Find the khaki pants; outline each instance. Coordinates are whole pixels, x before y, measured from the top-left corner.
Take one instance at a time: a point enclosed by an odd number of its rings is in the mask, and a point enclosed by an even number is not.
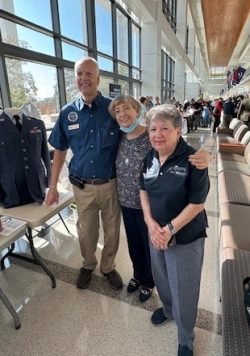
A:
[[[99,217],[99,212],[101,212],[101,216],[104,234],[104,245],[100,264],[100,268],[103,273],[107,273],[111,271],[115,268],[115,257],[118,249],[119,241],[121,215],[120,212],[120,206],[118,201],[116,179],[114,179],[109,182],[101,185],[96,185],[86,184],[82,190],[73,185],[73,187],[77,208],[78,215],[77,228],[80,246],[83,259],[83,264],[84,268],[92,270],[97,266],[97,260],[95,254],[99,237],[99,230],[100,226]]]

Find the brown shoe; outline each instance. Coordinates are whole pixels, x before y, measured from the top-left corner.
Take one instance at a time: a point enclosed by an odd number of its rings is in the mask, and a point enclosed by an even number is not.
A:
[[[122,289],[123,285],[123,282],[121,277],[118,272],[114,269],[108,273],[103,273],[106,278],[107,276],[107,279],[112,289],[117,290]]]
[[[81,268],[80,271],[77,281],[77,288],[82,289],[86,289],[89,285],[91,281],[92,277],[92,270],[84,269],[86,268]]]

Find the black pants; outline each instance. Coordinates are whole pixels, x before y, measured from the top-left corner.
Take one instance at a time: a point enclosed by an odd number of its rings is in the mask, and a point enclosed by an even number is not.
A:
[[[220,117],[218,116],[214,116],[215,122],[214,120],[213,132],[216,132],[216,128],[219,127],[220,123]]]
[[[153,278],[151,268],[150,252],[148,238],[148,232],[147,227],[144,221],[143,213],[141,209],[137,209],[129,208],[123,206],[121,207],[128,244],[129,253],[131,260],[133,264],[134,276],[135,279],[139,280],[142,285],[149,288],[153,288],[155,284]]]

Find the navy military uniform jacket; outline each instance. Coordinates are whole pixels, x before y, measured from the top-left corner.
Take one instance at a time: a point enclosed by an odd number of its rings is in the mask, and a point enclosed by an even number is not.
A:
[[[4,112],[0,116],[0,202],[3,203],[5,208],[22,205],[36,201],[42,203],[45,197],[45,191],[49,181],[50,171],[50,160],[46,136],[46,129],[43,121],[26,116],[22,113],[22,129],[21,133]]]

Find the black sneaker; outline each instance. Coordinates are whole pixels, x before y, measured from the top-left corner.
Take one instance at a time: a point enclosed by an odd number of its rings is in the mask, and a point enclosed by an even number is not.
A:
[[[188,346],[179,344],[178,349],[178,356],[193,356],[193,351],[188,348]]]
[[[163,309],[164,308],[159,308],[152,314],[151,319],[152,324],[156,326],[160,326],[163,325],[171,319],[171,318],[165,316]]]
[[[92,270],[89,270],[82,267],[80,270],[80,272],[77,281],[77,288],[82,289],[86,289],[89,285],[91,281],[92,277]]]
[[[128,286],[127,287],[127,291],[128,293],[132,293],[136,291],[139,288],[140,282],[134,278],[132,278],[129,282]]]
[[[140,289],[139,296],[139,300],[140,302],[144,302],[149,299],[152,294],[152,289],[151,289],[147,287],[141,287]]]
[[[112,289],[117,290],[122,289],[123,285],[123,282],[121,277],[117,271],[115,270],[110,271],[112,272],[107,273],[103,273],[106,278],[107,276],[107,279]]]

